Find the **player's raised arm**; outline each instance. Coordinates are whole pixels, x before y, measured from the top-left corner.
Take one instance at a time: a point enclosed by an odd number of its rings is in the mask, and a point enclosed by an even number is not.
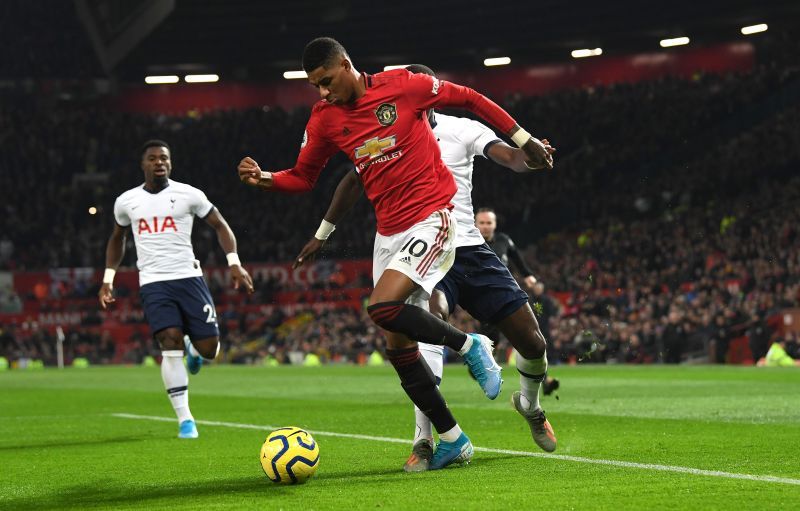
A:
[[[508,113],[495,103],[473,89],[449,82],[424,74],[410,74],[406,90],[408,97],[415,102],[419,111],[423,111],[435,107],[451,107],[467,109],[485,120],[496,129],[508,136],[527,156],[526,164],[530,170],[554,167],[552,154],[542,142],[520,127]]]
[[[529,173],[533,170],[542,170],[540,169],[533,169],[525,163],[528,159],[527,155],[523,150],[509,146],[509,145],[499,141],[490,146],[486,152],[489,158],[493,161],[518,173]],[[548,139],[543,139],[542,142],[550,154],[556,151],[549,143]]]
[[[248,293],[254,293],[253,281],[248,272],[244,269],[238,256],[236,239],[234,234],[227,222],[215,207],[205,218],[206,222],[215,230],[220,245],[224,250],[230,269],[235,289],[239,289],[240,286],[244,286]]]
[[[304,263],[313,261],[334,229],[336,225],[347,212],[349,212],[363,193],[363,186],[359,177],[355,171],[350,171],[343,177],[337,187],[330,205],[315,235],[308,241],[294,261],[293,268],[301,267]]]
[[[337,147],[326,138],[320,124],[319,116],[316,106],[304,132],[299,155],[294,167],[276,172],[263,171],[255,160],[249,156],[242,159],[238,166],[238,172],[239,178],[243,183],[266,190],[272,190],[293,193],[310,192],[330,157],[338,151]]]

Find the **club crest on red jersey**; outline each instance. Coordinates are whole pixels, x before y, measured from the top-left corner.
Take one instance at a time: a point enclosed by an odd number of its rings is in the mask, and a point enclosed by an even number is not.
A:
[[[392,103],[383,103],[376,109],[375,114],[377,118],[379,123],[383,126],[391,126],[396,122],[397,118],[397,114],[396,105]]]

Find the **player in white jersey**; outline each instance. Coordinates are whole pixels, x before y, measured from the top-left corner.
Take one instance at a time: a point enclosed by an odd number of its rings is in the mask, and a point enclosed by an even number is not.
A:
[[[516,364],[520,377],[521,391],[513,393],[512,401],[516,409],[528,421],[534,441],[545,451],[552,452],[556,447],[556,439],[551,426],[539,404],[539,388],[547,372],[546,342],[528,301],[528,296],[519,286],[508,269],[488,246],[475,224],[471,195],[472,187],[473,159],[477,155],[481,155],[517,172],[530,172],[524,153],[500,141],[493,131],[476,121],[439,114],[429,110],[428,119],[439,144],[443,161],[453,174],[458,188],[452,200],[457,226],[455,262],[444,278],[437,284],[429,302],[430,311],[445,321],[458,304],[479,321],[496,324],[517,351]],[[430,420],[415,407],[416,425],[413,450],[403,469],[407,471],[427,471],[432,455],[433,435]],[[350,172],[340,182],[322,224],[334,225],[354,204],[362,194],[361,183],[354,171]],[[439,383],[443,370],[443,346],[419,343],[420,351]],[[326,241],[315,236],[305,246],[294,263],[297,267],[313,259]],[[434,74],[427,66],[414,65],[406,67],[412,72]],[[550,152],[555,151],[546,140],[542,140]]]
[[[220,244],[227,256],[234,288],[244,287],[248,292],[253,293],[252,279],[238,259],[236,239],[228,224],[202,191],[189,185],[169,179],[172,167],[171,152],[166,142],[152,139],[143,145],[141,164],[145,179],[144,184],[123,193],[116,200],[114,206],[115,225],[106,247],[106,268],[101,289],[98,294],[101,305],[104,309],[113,301],[113,277],[123,258],[127,233],[132,230],[137,253],[141,297],[146,317],[154,336],[162,351],[161,373],[166,390],[179,422],[179,438],[198,438],[197,427],[188,405],[188,375],[183,363],[184,347],[187,351],[187,364],[191,373],[196,374],[200,369],[203,359],[213,360],[219,352],[219,333],[214,304],[199,263],[195,258],[191,242],[191,235],[194,217],[201,217],[215,230]]]

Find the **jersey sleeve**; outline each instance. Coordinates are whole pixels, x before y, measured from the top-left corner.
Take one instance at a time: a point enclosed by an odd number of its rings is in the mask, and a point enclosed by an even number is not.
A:
[[[126,227],[131,225],[131,221],[126,209],[122,203],[120,196],[115,200],[114,207],[114,212],[115,222],[122,227]]]
[[[464,124],[464,128],[460,137],[468,149],[470,156],[481,155],[488,158],[487,149],[493,144],[501,141],[493,131],[484,125],[476,121],[468,120]]]
[[[314,109],[305,130],[299,154],[294,167],[272,173],[272,189],[279,191],[294,193],[300,193],[310,191],[315,184],[322,170],[330,159],[339,149],[325,137],[325,131],[322,122],[322,116],[318,110]]]
[[[504,110],[494,102],[472,89],[424,74],[414,74],[408,73],[408,82],[404,88],[407,96],[417,111],[423,111],[436,107],[450,107],[466,109],[479,116],[502,133],[507,133],[516,125],[516,121]]]
[[[204,192],[198,189],[194,188],[192,190],[192,196],[190,210],[196,217],[204,218],[210,214],[214,207],[212,203],[208,199]]]

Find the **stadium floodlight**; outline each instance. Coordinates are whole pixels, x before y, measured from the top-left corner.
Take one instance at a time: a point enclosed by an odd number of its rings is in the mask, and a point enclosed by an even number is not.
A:
[[[690,40],[688,37],[678,37],[676,38],[664,39],[660,41],[660,47],[671,47],[676,46],[685,45],[689,44]]]
[[[193,74],[191,75],[185,75],[184,78],[185,82],[190,83],[211,83],[219,81],[219,75],[215,74]]]
[[[484,65],[488,67],[495,66],[508,65],[511,61],[510,57],[498,57],[496,58],[488,58],[484,60]]]
[[[602,55],[603,52],[601,48],[596,48],[592,49],[580,49],[571,51],[571,56],[574,58],[581,58]]]
[[[764,23],[760,24],[742,27],[740,32],[744,35],[749,35],[753,34],[767,31],[768,25]]]
[[[283,77],[286,79],[303,79],[307,78],[307,73],[304,71],[287,71],[283,73]]]
[[[91,215],[95,215],[97,212],[97,208],[94,206],[92,206],[88,208],[88,213]]]
[[[408,64],[404,64],[406,65],[389,65],[384,67],[383,70],[385,71],[389,71],[391,70],[404,68],[408,67]]]
[[[155,76],[146,76],[144,81],[148,84],[170,84],[179,82],[179,77],[175,75],[157,75]]]

